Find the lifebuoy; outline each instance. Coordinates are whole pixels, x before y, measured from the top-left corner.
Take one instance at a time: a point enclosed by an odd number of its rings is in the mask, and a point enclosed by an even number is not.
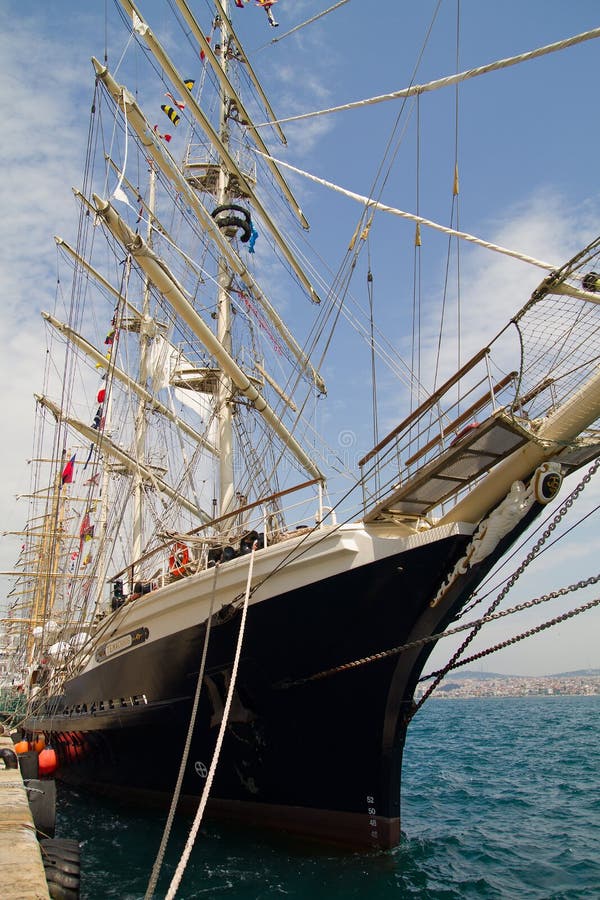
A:
[[[169,558],[169,571],[172,576],[179,577],[185,575],[187,566],[190,560],[189,551],[187,545],[181,542],[177,542],[173,547],[173,551]]]

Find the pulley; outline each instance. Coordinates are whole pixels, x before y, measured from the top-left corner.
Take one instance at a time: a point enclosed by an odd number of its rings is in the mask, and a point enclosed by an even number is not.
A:
[[[586,291],[592,292],[596,292],[600,290],[600,275],[594,271],[588,273],[583,277],[582,281],[582,285]]]

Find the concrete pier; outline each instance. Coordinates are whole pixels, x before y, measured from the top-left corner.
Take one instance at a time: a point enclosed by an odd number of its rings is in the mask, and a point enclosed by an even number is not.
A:
[[[40,849],[20,769],[7,769],[0,760],[0,895],[3,900],[50,900],[49,892]],[[14,748],[12,738],[0,734],[0,747]]]

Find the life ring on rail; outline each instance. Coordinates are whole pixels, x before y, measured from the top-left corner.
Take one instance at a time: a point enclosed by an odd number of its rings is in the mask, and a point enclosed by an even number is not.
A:
[[[172,576],[179,577],[185,575],[187,566],[190,560],[189,551],[187,545],[181,542],[176,542],[173,548],[173,551],[169,558],[169,571]]]

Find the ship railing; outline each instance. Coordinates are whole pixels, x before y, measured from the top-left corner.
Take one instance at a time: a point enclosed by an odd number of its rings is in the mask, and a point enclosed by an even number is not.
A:
[[[136,600],[166,585],[211,567],[218,563],[224,563],[249,553],[255,540],[260,549],[305,533],[336,524],[335,511],[323,504],[322,485],[320,479],[312,479],[251,503],[247,503],[190,531],[163,533],[161,543],[143,556],[111,576],[113,609],[129,601]],[[301,499],[281,505],[281,499],[285,496],[300,491],[304,493]]]
[[[184,167],[185,177],[189,184],[197,190],[210,193],[217,196],[219,188],[219,178],[222,171],[222,165],[218,152],[202,146],[191,146]],[[255,185],[257,177],[256,170],[256,159],[250,153],[241,147],[231,149],[231,153],[248,184]],[[247,199],[247,193],[234,175],[229,175],[228,195],[241,201]]]
[[[478,353],[387,435],[359,461],[363,491],[363,512],[366,520],[377,518],[377,513],[385,508],[386,499],[402,493],[403,487],[416,478],[451,448],[465,446],[483,422],[487,422],[502,409],[510,407],[514,414],[517,404],[513,402],[518,384],[518,373],[514,371],[496,381],[492,378],[489,362],[490,348],[485,348]],[[441,498],[436,488],[432,493],[430,502],[426,501],[427,487],[421,486],[419,501],[413,504],[413,515],[431,512],[448,494]],[[473,480],[461,474],[452,485],[449,494],[455,496],[467,489]],[[403,513],[410,516],[410,502],[406,501]],[[475,477],[479,471],[474,460],[471,467]],[[448,471],[448,480],[453,477]]]

